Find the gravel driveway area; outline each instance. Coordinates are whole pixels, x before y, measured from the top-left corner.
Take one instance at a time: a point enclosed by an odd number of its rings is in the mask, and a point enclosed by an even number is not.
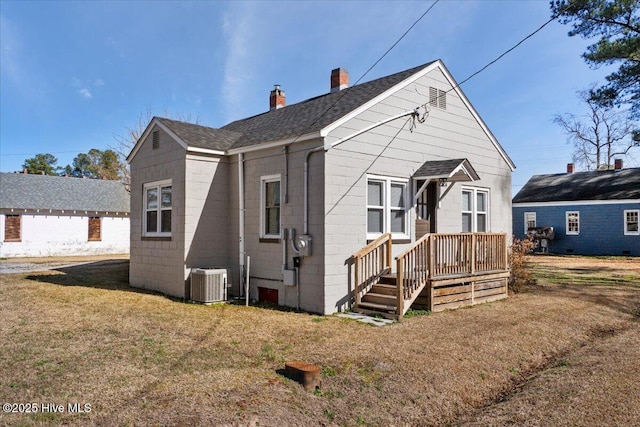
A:
[[[115,255],[102,255],[80,256],[49,257],[33,258],[10,258],[0,260],[0,275],[7,274],[24,274],[34,272],[50,270],[86,264],[97,263],[115,263],[129,261],[129,254],[117,254]]]

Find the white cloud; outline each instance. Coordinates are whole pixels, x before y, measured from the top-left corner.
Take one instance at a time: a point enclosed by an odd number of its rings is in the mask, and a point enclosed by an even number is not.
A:
[[[105,81],[103,79],[99,78],[94,81],[94,86],[99,87],[103,86],[105,85]]]
[[[84,97],[86,99],[91,99],[93,96],[91,92],[86,88],[83,88],[79,90],[80,95]]]

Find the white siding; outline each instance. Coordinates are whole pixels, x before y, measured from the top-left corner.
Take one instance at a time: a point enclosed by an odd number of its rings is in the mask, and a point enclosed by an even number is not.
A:
[[[101,217],[101,241],[88,241],[88,230],[89,216],[79,215],[72,215],[60,213],[46,214],[28,213],[21,215],[21,242],[5,242],[4,229],[5,215],[0,215],[0,257],[29,257],[116,254],[129,253],[129,217]]]

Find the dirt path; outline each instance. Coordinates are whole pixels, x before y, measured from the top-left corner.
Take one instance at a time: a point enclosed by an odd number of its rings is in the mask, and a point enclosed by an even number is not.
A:
[[[103,262],[119,262],[130,259],[128,254],[118,254],[114,255],[102,255],[80,256],[50,257],[11,258],[0,260],[0,274],[29,273],[56,269],[92,263]]]
[[[640,277],[640,262],[636,259],[595,259],[555,257],[531,258],[537,272],[539,286],[530,292],[541,294],[551,294],[569,299],[577,298],[632,314],[630,318],[614,327],[609,326],[593,329],[589,339],[523,380],[512,392],[497,401],[460,418],[456,424],[468,426],[504,426],[508,425],[531,426],[549,425],[560,426],[587,426],[591,425],[634,426],[640,425],[640,282],[637,287],[619,284],[630,277]],[[571,271],[576,273],[563,281],[554,280],[559,271]]]

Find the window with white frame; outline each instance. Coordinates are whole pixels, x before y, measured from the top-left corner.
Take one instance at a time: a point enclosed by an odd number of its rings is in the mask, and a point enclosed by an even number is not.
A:
[[[389,177],[371,175],[367,177],[367,239],[374,239],[384,233],[391,233],[394,238],[410,238],[408,230],[407,199],[407,189],[408,181]]]
[[[579,212],[575,211],[570,212],[566,212],[566,235],[578,235],[580,231],[580,223]]]
[[[639,222],[640,210],[624,210],[624,225],[625,223],[624,234],[627,235],[640,235],[639,226]]]
[[[279,239],[281,236],[281,224],[280,207],[281,193],[280,189],[281,179],[281,175],[261,176],[261,197],[260,238],[275,238]]]
[[[488,190],[483,189],[466,187],[462,189],[462,232],[487,232],[489,221],[489,194]]]
[[[144,200],[143,235],[153,237],[171,237],[172,225],[171,219],[172,213],[172,184],[171,180],[166,180],[144,184]]]
[[[525,212],[524,215],[524,232],[525,236],[527,234],[529,229],[531,228],[535,228],[536,226],[536,212]]]

